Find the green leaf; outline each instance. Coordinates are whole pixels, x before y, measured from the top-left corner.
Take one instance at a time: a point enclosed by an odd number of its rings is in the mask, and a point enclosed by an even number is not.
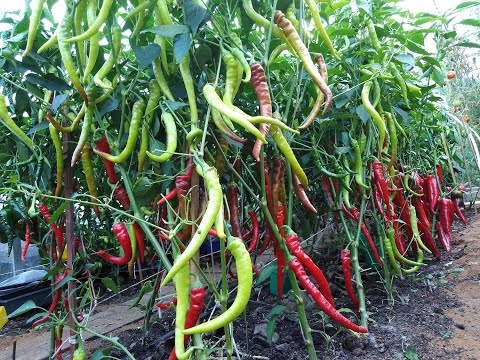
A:
[[[478,19],[465,19],[461,21],[460,20],[459,24],[472,26],[479,27],[480,27],[480,20]]]
[[[276,265],[274,265],[273,263],[263,268],[258,277],[256,281],[256,283],[257,285],[261,283],[270,278],[270,276],[274,270]]]
[[[271,344],[275,328],[276,320],[279,314],[285,311],[286,307],[283,305],[277,305],[273,307],[268,316],[268,320],[266,332],[267,338],[268,343]]]
[[[415,65],[415,61],[414,57],[410,54],[400,54],[395,56],[395,59],[402,63],[410,65],[412,67],[416,66]]]
[[[466,42],[461,42],[454,45],[455,46],[471,48],[480,48],[480,43]]]
[[[443,86],[443,85],[445,81],[445,77],[443,73],[437,69],[434,69],[431,76],[432,78],[438,86]]]
[[[63,215],[64,211],[67,207],[69,203],[68,201],[64,201],[55,211],[52,215],[51,219],[52,223],[54,223]]]
[[[186,25],[188,25],[193,35],[197,33],[199,27],[202,23],[207,15],[207,9],[194,0],[184,0],[184,4],[183,4],[185,16]]]
[[[192,39],[190,34],[180,34],[176,36],[175,36],[174,40],[173,49],[174,55],[177,63],[180,63],[184,58],[188,52],[192,43]]]
[[[68,96],[67,94],[62,94],[55,96],[55,98],[53,100],[51,105],[54,112],[56,113],[59,106],[67,100]]]
[[[455,10],[461,9],[467,7],[473,6],[480,5],[480,1],[468,1],[458,4],[455,8]]]
[[[335,106],[337,109],[342,107],[348,103],[351,99],[353,96],[355,92],[353,89],[351,89],[339,94],[335,99],[334,97],[334,102]]]
[[[172,39],[176,36],[180,34],[185,34],[190,32],[190,30],[188,26],[184,25],[162,25],[143,30],[141,33],[147,33],[147,32],[162,36],[168,38],[172,38]]]
[[[367,122],[370,118],[370,116],[363,105],[358,105],[355,110],[360,119],[362,120],[363,124],[366,124]]]
[[[115,99],[111,98],[109,99],[108,99],[102,108],[99,112],[99,116],[101,117],[107,113],[108,113],[118,108],[119,102]]]
[[[63,91],[70,90],[70,86],[63,80],[57,77],[52,74],[41,75],[35,74],[26,74],[26,80],[32,84],[39,85],[49,90],[54,91]]]
[[[58,284],[53,288],[53,292],[54,291],[61,288],[62,287],[66,284],[71,281],[75,281],[75,279],[70,275],[68,275]]]
[[[421,360],[421,358],[417,353],[413,347],[409,346],[407,346],[405,350],[404,355],[406,360]]]
[[[21,315],[37,307],[34,301],[30,300],[28,300],[24,303],[18,308],[15,311],[8,315],[9,320],[10,319],[17,316]]]
[[[139,63],[142,70],[144,69],[152,63],[154,59],[158,58],[160,54],[161,49],[159,45],[155,44],[150,44],[146,46],[133,46],[132,48],[133,52]]]
[[[107,277],[101,279],[103,285],[113,292],[113,293],[117,294],[118,293],[118,289],[117,285],[111,278]]]

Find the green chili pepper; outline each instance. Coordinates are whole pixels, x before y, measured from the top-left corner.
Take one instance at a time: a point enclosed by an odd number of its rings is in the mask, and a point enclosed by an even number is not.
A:
[[[37,50],[37,54],[41,54],[41,53],[57,43],[58,41],[58,34],[60,30],[61,26],[60,27],[61,23],[57,25],[56,29],[50,39],[49,39]]]
[[[87,142],[91,131],[92,123],[93,125],[94,113],[96,104],[95,103],[95,97],[96,93],[94,89],[88,89],[87,92],[88,102],[88,106],[86,111],[82,128],[78,143],[73,153],[71,161],[71,166],[73,167],[78,159],[81,153],[83,148]]]
[[[86,179],[87,186],[90,194],[92,198],[89,200],[93,203],[98,203],[97,198],[98,198],[98,194],[92,162],[91,155],[91,146],[87,143],[82,149],[82,154],[81,158],[83,169],[84,174]],[[93,208],[98,218],[100,218],[100,212],[98,206],[94,205]]]
[[[98,86],[102,88],[110,90],[114,88],[112,86],[109,82],[105,82],[106,77],[113,68],[115,64],[117,58],[120,52],[121,40],[122,35],[121,30],[119,26],[113,26],[111,31],[112,33],[112,48],[108,58],[103,64],[102,66],[94,76],[94,83]]]
[[[186,138],[187,142],[196,143],[198,143],[203,135],[203,130],[199,128],[196,128],[191,130],[187,133]]]
[[[38,26],[40,22],[42,10],[45,0],[35,0],[30,3],[31,11],[29,26],[28,31],[27,44],[25,49],[21,57],[26,57],[29,53],[33,47],[34,42],[37,31]]]
[[[245,310],[251,293],[253,278],[252,267],[250,255],[245,247],[245,245],[241,239],[229,236],[227,248],[235,259],[238,279],[238,286],[236,298],[230,307],[222,314],[216,318],[183,331],[183,333],[189,335],[210,332],[218,329],[233,321],[235,319]]]
[[[147,151],[149,142],[149,132],[151,123],[153,118],[154,112],[158,104],[161,94],[160,88],[156,80],[151,80],[149,84],[149,99],[146,106],[145,115],[145,120],[142,125],[141,134],[141,144],[140,149],[138,153],[138,171],[142,171],[144,166]]]
[[[153,71],[155,78],[159,85],[161,89],[161,90],[169,100],[174,101],[175,99],[172,94],[165,78],[161,67],[162,67],[160,60],[161,59],[155,59],[153,62]]]
[[[140,124],[141,124],[145,108],[145,103],[142,101],[137,101],[133,106],[132,112],[132,116],[129,129],[127,140],[125,147],[122,152],[117,155],[113,155],[94,149],[94,152],[100,156],[112,162],[116,163],[120,163],[126,160],[132,153],[135,147],[136,142],[138,137],[138,132]]]
[[[85,12],[87,5],[87,0],[81,0],[75,5],[74,20],[74,29],[75,35],[81,34],[82,29],[82,23]],[[85,66],[85,45],[83,41],[82,42],[78,42],[77,46],[78,52],[78,57],[82,66]]]
[[[368,190],[371,188],[363,182],[363,169],[362,154],[360,150],[360,146],[358,141],[356,139],[350,138],[350,139],[354,153],[355,167],[355,175],[354,175],[356,183],[360,186]]]
[[[190,55],[186,54],[184,59],[180,63],[180,69],[181,75],[183,80],[189,103],[190,111],[190,117],[192,129],[198,126],[198,114],[196,98],[194,86],[193,81],[190,70]]]
[[[82,41],[90,39],[92,36],[98,33],[101,27],[105,22],[110,12],[113,2],[113,0],[103,0],[102,5],[100,9],[97,17],[94,22],[89,24],[88,30],[83,33],[68,39],[65,39],[65,42],[69,43]]]
[[[185,354],[185,344],[184,335],[185,323],[187,315],[189,303],[190,281],[190,272],[188,263],[184,264],[175,276],[175,285],[177,301],[176,307],[175,330],[175,348],[176,358],[181,359]]]
[[[245,143],[247,140],[236,135],[228,126],[225,122],[224,119],[217,109],[212,107],[211,110],[212,119],[217,128],[224,134],[233,140],[241,143]]]
[[[388,128],[389,132],[390,143],[391,153],[390,160],[387,168],[388,170],[393,169],[397,158],[398,145],[398,141],[396,127],[392,117],[390,113],[389,112],[385,112],[385,114],[384,114]]]
[[[146,151],[147,156],[151,159],[159,163],[164,162],[171,158],[176,150],[177,146],[177,130],[174,118],[169,112],[164,112],[161,117],[163,123],[165,128],[166,134],[166,148],[162,155],[155,155],[148,151]]]
[[[393,251],[391,243],[388,237],[384,235],[383,239],[384,247],[390,261],[390,263],[393,269],[395,274],[398,274],[399,272],[399,265],[396,260],[395,257],[395,255]]]
[[[301,183],[304,189],[308,189],[308,178],[300,164],[294,154],[289,144],[283,134],[282,131],[275,126],[271,126],[270,133],[277,146],[290,164],[293,172],[297,176]]]
[[[389,65],[389,67],[398,85],[400,86],[405,104],[407,108],[410,108],[406,83],[395,64],[392,61]]]
[[[77,74],[77,69],[73,61],[71,53],[71,47],[66,41],[71,31],[72,25],[70,17],[66,15],[60,24],[60,28],[58,34],[58,46],[63,64],[68,75],[74,86],[87,105],[88,103],[88,99],[80,79]]]
[[[423,252],[419,247],[417,250],[417,263],[424,265],[423,263],[424,257]],[[403,269],[402,267],[402,271],[407,274],[410,274],[415,272],[419,270],[421,268],[420,264],[409,269]]]
[[[245,78],[242,79],[243,82],[246,83],[250,81],[251,75],[251,71],[250,66],[244,55],[243,50],[242,52],[241,48],[235,47],[236,48],[232,48],[231,52],[234,57],[238,60],[245,73]]]
[[[373,46],[376,51],[380,54],[381,52],[381,47],[380,42],[376,33],[374,24],[372,20],[368,18],[367,23],[367,29]]]
[[[226,72],[225,89],[223,97],[223,102],[228,105],[232,105],[233,102],[238,81],[238,70],[239,64],[236,58],[232,54],[232,53],[224,50],[222,53],[222,57],[224,62],[226,66]]]
[[[54,193],[56,197],[60,196],[62,188],[63,175],[64,165],[64,159],[63,155],[62,142],[60,138],[59,133],[53,126],[52,124],[49,124],[49,130],[51,138],[55,148],[56,156],[56,172],[57,170],[56,179],[57,182],[56,186],[55,193]]]
[[[97,60],[99,51],[99,45],[100,35],[98,32],[92,36],[89,40],[89,52],[88,57],[83,76],[83,82],[85,83],[93,69]],[[97,1],[90,0],[88,3],[86,12],[87,14],[87,22],[89,27],[93,25],[97,9]]]
[[[391,246],[391,247],[396,258],[405,263],[412,266],[423,266],[426,264],[422,264],[408,259],[403,256],[398,249],[395,242],[394,235],[395,232],[393,227],[388,227],[386,233],[387,231],[387,236],[390,242]]]
[[[34,143],[14,121],[10,116],[7,108],[4,96],[0,92],[0,119],[3,124],[7,127],[9,131],[19,139],[32,150],[34,146]]]
[[[202,219],[194,235],[185,250],[177,259],[163,281],[162,286],[169,282],[175,275],[196,253],[202,244],[212,226],[215,222],[218,213],[221,207],[223,197],[221,185],[220,186],[218,175],[215,168],[208,165],[202,159],[195,157],[197,164],[196,168],[199,175],[203,177],[208,191],[208,204]]]
[[[379,113],[375,109],[369,100],[369,96],[372,85],[372,81],[367,81],[363,86],[361,95],[362,103],[369,114],[372,118],[376,125],[379,133],[379,141],[378,146],[380,152],[382,148],[385,140],[386,132],[385,124]]]
[[[415,207],[411,204],[409,207],[410,220],[410,224],[414,238],[418,245],[420,247],[429,253],[431,253],[431,251],[423,242],[420,235],[418,227],[416,211]]]

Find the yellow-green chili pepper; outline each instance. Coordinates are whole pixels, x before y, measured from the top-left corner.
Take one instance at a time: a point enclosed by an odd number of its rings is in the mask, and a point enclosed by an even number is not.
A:
[[[238,284],[237,294],[233,303],[226,311],[216,318],[183,331],[183,333],[189,335],[210,332],[218,329],[228,324],[238,317],[246,308],[251,293],[253,278],[252,267],[250,255],[245,247],[245,245],[241,239],[234,237],[229,237],[227,249],[230,251],[235,260],[237,270]]]
[[[376,125],[379,133],[379,139],[378,148],[380,152],[383,147],[384,141],[385,141],[386,131],[385,123],[378,112],[374,108],[369,99],[370,90],[373,84],[372,81],[367,81],[363,86],[361,95],[362,103],[365,108],[369,114],[372,118]]]
[[[94,22],[90,25],[87,30],[83,33],[68,39],[65,39],[65,42],[69,43],[87,40],[97,33],[98,33],[101,27],[105,22],[110,12],[113,2],[113,0],[103,0],[102,5],[100,9],[97,17]]]
[[[71,164],[72,168],[74,166],[79,157],[82,152],[83,148],[87,143],[91,130],[92,125],[93,123],[95,107],[96,106],[95,101],[95,90],[90,88],[87,92],[88,99],[89,99],[80,136],[77,144],[72,155]]]
[[[363,182],[363,167],[362,154],[360,148],[359,142],[355,139],[351,138],[350,140],[351,142],[354,154],[355,169],[355,173],[354,177],[357,184],[362,187],[369,191],[370,187]]]
[[[64,163],[63,151],[62,146],[62,142],[58,132],[51,123],[49,126],[49,130],[51,138],[55,148],[56,156],[56,179],[57,183],[54,195],[57,197],[61,195],[63,177]]]
[[[234,99],[238,81],[238,72],[239,64],[236,58],[232,54],[231,52],[223,50],[222,53],[223,62],[224,60],[226,67],[226,72],[225,89],[223,97],[223,102],[228,105],[232,105]]]
[[[138,153],[138,171],[142,171],[143,169],[146,157],[146,153],[148,149],[149,139],[149,132],[151,123],[153,118],[154,112],[158,104],[161,94],[160,88],[156,80],[151,80],[149,84],[149,99],[146,106],[145,115],[145,119],[142,125],[141,134],[141,144],[140,149]]]
[[[155,59],[153,62],[153,72],[156,80],[161,89],[161,90],[169,100],[174,101],[175,99],[172,94],[167,82],[164,76],[160,59]]]
[[[132,112],[132,116],[129,129],[127,140],[125,147],[118,155],[113,155],[94,149],[95,153],[111,162],[120,163],[126,160],[133,152],[138,136],[138,131],[142,121],[143,116],[145,109],[145,103],[142,101],[137,101],[133,106]]]
[[[13,120],[10,116],[7,108],[4,96],[0,92],[0,119],[3,124],[17,137],[26,145],[31,149],[33,149],[34,145],[33,141],[27,136],[24,132]]]
[[[46,0],[33,0],[30,5],[31,9],[30,21],[28,31],[27,44],[22,56],[23,57],[27,56],[32,49],[40,20],[43,6]]]
[[[83,82],[85,83],[93,69],[97,60],[99,51],[99,45],[100,35],[98,32],[92,36],[89,40],[89,52],[87,61],[84,72],[83,78]],[[86,12],[87,14],[87,23],[89,27],[93,25],[97,9],[97,0],[89,0]]]
[[[97,72],[94,77],[94,83],[98,86],[102,88],[110,90],[113,89],[112,85],[104,81],[104,80],[108,74],[113,68],[115,64],[117,56],[119,55],[121,43],[121,29],[117,26],[113,26],[111,32],[112,30],[112,49],[108,58]]]
[[[179,359],[186,355],[185,352],[184,332],[189,303],[190,283],[190,276],[189,263],[184,264],[175,276],[175,286],[177,301],[176,307],[175,328],[175,356]]]
[[[182,267],[186,265],[199,249],[215,221],[220,210],[223,198],[222,190],[216,169],[208,165],[201,158],[195,158],[197,163],[196,167],[197,171],[203,178],[208,191],[208,204],[202,219],[194,235],[182,254],[177,259],[163,281],[162,286],[166,284],[180,271]]]
[[[190,115],[191,125],[192,129],[198,126],[198,113],[196,99],[195,91],[193,81],[190,70],[190,55],[186,54],[184,59],[180,63],[180,70],[181,74],[187,94],[190,110]]]
[[[74,18],[74,27],[75,35],[80,34],[82,30],[82,23],[85,12],[87,5],[87,0],[80,0],[75,7]],[[78,49],[78,56],[82,65],[85,66],[85,45],[83,41],[77,43]]]
[[[159,163],[164,162],[171,158],[176,150],[177,146],[177,130],[174,118],[169,112],[163,112],[161,118],[165,128],[166,136],[166,148],[162,155],[155,155],[148,151],[146,151],[147,156],[151,159]]]
[[[83,168],[89,193],[93,199],[90,199],[91,202],[96,204],[98,202],[96,198],[98,198],[98,193],[94,173],[91,156],[91,146],[87,142],[82,150],[82,154],[81,159]],[[98,218],[100,218],[100,212],[98,206],[94,204],[93,208]]]
[[[405,104],[407,108],[410,108],[406,83],[395,64],[392,61],[389,65],[389,67],[391,71],[394,76],[397,83],[400,86]]]

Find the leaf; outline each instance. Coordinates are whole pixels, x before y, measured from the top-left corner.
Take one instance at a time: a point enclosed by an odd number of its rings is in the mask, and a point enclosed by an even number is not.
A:
[[[70,90],[70,86],[66,82],[52,74],[40,75],[34,73],[26,75],[26,80],[32,84],[39,85],[49,90],[54,91],[63,91]]]
[[[174,40],[173,49],[174,55],[177,63],[180,63],[184,58],[188,52],[190,48],[192,41],[191,35],[189,34],[180,34],[176,36],[175,36]]]
[[[30,107],[30,99],[26,91],[22,90],[18,90],[15,97],[15,112],[18,116],[22,116],[23,112],[28,110]]]
[[[413,347],[409,346],[407,346],[405,350],[404,355],[406,360],[421,360],[421,358],[417,353]]]
[[[443,86],[443,84],[445,81],[445,77],[443,73],[437,69],[434,69],[431,76],[432,78],[438,86]]]
[[[51,217],[51,222],[54,223],[63,215],[64,211],[67,207],[69,202],[68,201],[64,201],[54,212]]]
[[[99,117],[101,117],[107,113],[108,113],[116,109],[118,109],[117,108],[119,104],[117,100],[112,98],[110,99],[108,99],[105,104],[99,112]]]
[[[354,91],[355,90],[351,89],[339,94],[335,99],[334,97],[334,102],[335,106],[337,109],[342,107],[348,103],[353,96],[354,95]]]
[[[51,106],[54,112],[56,113],[59,106],[63,103],[64,103],[68,96],[67,94],[60,94],[62,95],[55,96],[55,97],[52,102]]]
[[[54,291],[60,288],[64,285],[71,281],[75,281],[75,279],[70,275],[68,275],[58,284],[53,288],[53,292]]]
[[[415,65],[415,61],[414,57],[410,54],[400,54],[395,56],[395,59],[402,63],[410,65],[412,67],[416,66]]]
[[[461,9],[466,7],[479,5],[480,3],[480,1],[468,1],[458,4],[455,8],[455,10]]]
[[[50,122],[46,121],[41,122],[43,123],[37,124],[30,129],[27,133],[27,135],[30,135],[42,130],[46,129],[49,127],[49,123]]]
[[[275,328],[276,320],[279,314],[285,311],[286,307],[283,305],[277,305],[272,308],[272,309],[268,315],[268,320],[266,332],[267,338],[268,343],[271,344]]]
[[[399,114],[407,125],[409,125],[411,121],[410,115],[405,111],[402,109],[398,107],[393,107],[393,108],[397,114]]]
[[[355,108],[356,113],[362,121],[364,125],[365,125],[370,118],[370,116],[363,105],[360,105]]]
[[[147,32],[162,36],[168,38],[172,38],[172,39],[176,36],[180,34],[185,34],[190,32],[190,30],[188,26],[184,25],[162,25],[143,30],[141,33],[145,33]]]
[[[184,0],[184,7],[185,19],[186,25],[188,25],[193,35],[197,33],[198,29],[204,20],[206,15],[208,19],[207,9],[194,0]]]
[[[113,292],[113,293],[117,294],[118,293],[118,289],[117,285],[111,278],[107,277],[101,279],[103,285]]]
[[[158,193],[158,182],[152,182],[148,177],[143,177],[135,184],[134,189],[134,194],[139,206],[144,206],[147,202],[151,200],[151,193]],[[154,139],[150,139],[151,142]]]
[[[28,300],[24,303],[18,308],[15,311],[8,315],[9,320],[10,319],[17,316],[21,315],[37,307],[34,301],[30,300]]]
[[[461,21],[460,20],[459,24],[471,26],[480,27],[480,20],[478,19],[465,19]]]
[[[187,106],[187,104],[183,102],[177,101],[166,100],[164,104],[169,108],[169,110],[173,111],[173,112],[186,106]]]
[[[144,69],[152,63],[154,59],[158,58],[160,54],[161,49],[159,45],[155,44],[150,44],[146,46],[133,46],[132,49],[139,63],[142,70]]]
[[[271,273],[274,271],[274,265],[273,263],[262,269],[262,270],[256,281],[256,285],[260,284],[261,283],[270,278]]]
[[[454,45],[455,46],[471,48],[480,48],[480,43],[466,42],[461,42]]]

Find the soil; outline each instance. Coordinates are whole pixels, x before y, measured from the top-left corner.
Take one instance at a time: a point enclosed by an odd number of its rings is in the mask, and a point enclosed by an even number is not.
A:
[[[366,271],[363,275],[367,305],[370,318],[368,335],[360,337],[331,324],[312,301],[305,297],[305,305],[318,357],[325,359],[367,359],[371,360],[388,359],[426,360],[449,359],[463,360],[480,359],[480,215],[474,217],[470,212],[468,228],[455,222],[452,250],[449,254],[443,252],[441,261],[433,261],[416,273],[394,281],[393,292],[393,302],[388,302],[379,274],[374,271]],[[234,358],[251,359],[308,359],[306,349],[295,312],[295,303],[292,298],[285,297],[280,305],[269,292],[268,281],[265,287],[256,289],[248,306],[245,316],[234,321]],[[162,310],[162,318],[153,317],[151,330],[142,344],[141,322],[129,325],[114,333],[137,359],[148,360],[167,359],[173,345],[174,309]],[[345,311],[345,315],[358,322],[343,288],[340,266],[332,262],[323,263],[330,282],[337,307]],[[205,346],[212,350],[208,359],[222,359],[224,355],[223,329],[203,337]],[[87,351],[90,355],[96,350],[104,348],[108,345],[102,340],[92,340],[87,342]],[[279,310],[273,332],[268,332],[272,309]],[[114,350],[111,355],[123,359],[127,359],[123,353]],[[267,341],[267,333],[271,335],[271,341]]]

